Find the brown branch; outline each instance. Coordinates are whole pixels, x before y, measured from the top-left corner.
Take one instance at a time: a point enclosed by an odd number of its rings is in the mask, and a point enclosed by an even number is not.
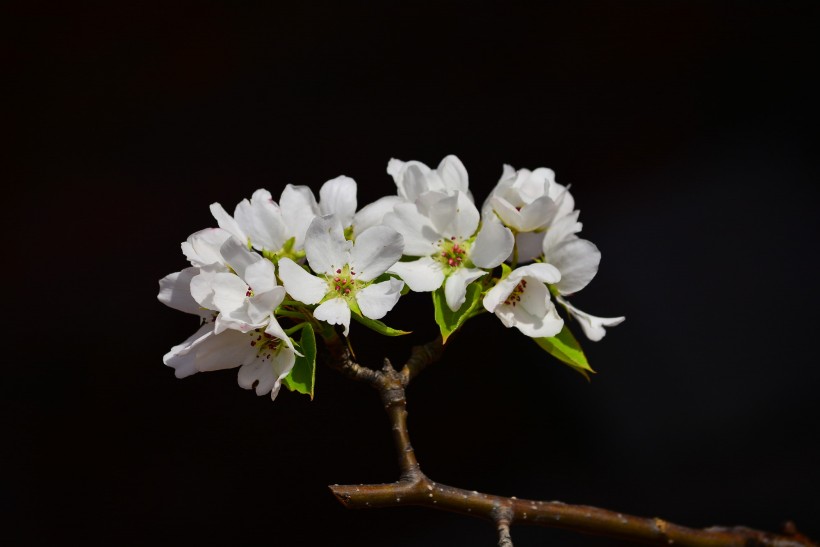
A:
[[[486,519],[496,523],[500,547],[512,547],[509,531],[511,524],[528,524],[565,529],[578,532],[658,545],[678,545],[698,547],[736,546],[741,547],[765,546],[778,547],[819,546],[795,530],[793,523],[787,524],[784,536],[743,527],[694,529],[667,522],[659,518],[647,518],[628,515],[590,506],[571,505],[556,501],[534,501],[491,495],[435,483],[422,473],[409,439],[405,390],[411,379],[427,366],[440,358],[444,348],[440,339],[414,348],[410,358],[400,371],[396,371],[387,359],[381,371],[360,366],[339,339],[326,340],[330,356],[329,364],[352,379],[367,382],[379,392],[392,426],[393,436],[399,459],[400,479],[394,483],[362,485],[334,485],[329,488],[346,508],[369,508],[413,505],[454,512]]]

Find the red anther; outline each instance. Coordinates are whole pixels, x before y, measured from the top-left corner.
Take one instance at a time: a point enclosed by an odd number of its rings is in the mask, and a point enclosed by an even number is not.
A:
[[[341,283],[343,285],[345,285],[347,282],[346,278],[345,280],[342,280]]]
[[[451,236],[451,240],[455,240],[456,238],[456,236]]]
[[[336,272],[338,274],[340,274],[342,270],[341,269],[337,269]]]
[[[454,266],[455,265],[455,261],[451,258],[449,260],[448,258],[448,263],[450,266]]]
[[[446,257],[447,255],[447,253],[446,252],[442,252],[441,255],[442,257]]]
[[[252,346],[252,347],[256,345],[256,341],[251,341],[250,345]]]
[[[348,287],[346,290],[345,288],[344,294],[346,294],[346,295],[350,293],[350,289]]]
[[[338,283],[339,281],[340,283],[340,278],[338,277],[337,277],[333,280]]]
[[[352,271],[350,272],[352,276],[356,275],[356,273]]]
[[[341,289],[342,288],[338,285],[335,287],[336,291],[340,291]]]

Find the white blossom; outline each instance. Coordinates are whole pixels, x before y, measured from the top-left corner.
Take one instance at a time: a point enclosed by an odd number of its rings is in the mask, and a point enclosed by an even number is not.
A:
[[[295,352],[280,339],[258,329],[244,333],[230,329],[218,334],[214,331],[215,323],[206,321],[197,332],[182,343],[174,347],[163,357],[163,362],[174,369],[177,378],[184,378],[197,372],[212,371],[239,367],[238,382],[241,387],[254,390],[260,396],[269,393],[274,400],[280,389],[282,380],[289,374],[295,363]]]
[[[528,261],[540,254],[544,234],[552,224],[573,211],[574,200],[567,187],[555,182],[555,172],[547,168],[539,168],[532,171],[525,169],[516,170],[508,165],[504,165],[502,176],[483,206],[483,213],[493,211],[503,222],[515,232],[519,261]]]
[[[215,322],[215,333],[219,334],[227,329],[233,329],[245,333],[261,328],[268,334],[284,341],[293,350],[292,340],[285,334],[273,313],[285,297],[285,288],[277,285],[274,266],[270,260],[248,250],[234,238],[228,238],[219,249],[223,263],[230,268],[230,271],[210,266],[201,267],[199,274],[193,277],[190,282],[191,296],[201,307],[218,312]]]
[[[456,191],[451,194],[429,191],[418,197],[414,203],[401,203],[394,206],[393,212],[384,215],[384,223],[392,227],[404,237],[406,255],[422,258],[409,262],[397,262],[388,270],[402,278],[413,291],[427,292],[436,290],[444,283],[445,298],[448,305],[453,311],[458,310],[465,300],[467,285],[487,273],[480,268],[490,269],[498,266],[509,256],[513,246],[513,234],[492,216],[486,216],[480,231],[476,232],[480,221],[479,212],[468,195],[461,191]]]
[[[515,269],[505,278],[500,280],[493,288],[488,291],[483,301],[484,308],[495,314],[506,327],[516,327],[524,334],[533,338],[550,337],[559,333],[563,326],[563,321],[558,314],[550,298],[550,291],[546,284],[556,284],[561,278],[561,273],[552,265],[541,263],[535,263]]]
[[[352,242],[345,238],[342,223],[333,215],[315,217],[306,233],[305,248],[308,265],[318,275],[313,275],[291,260],[284,257],[279,263],[279,275],[288,293],[295,299],[306,304],[320,304],[313,312],[316,318],[344,328],[344,336],[348,335],[352,309],[356,313],[372,319],[380,319],[393,308],[400,296],[404,283],[394,278],[373,284],[374,279],[382,274],[401,257],[404,246],[402,236],[388,226],[375,226],[365,230]]]

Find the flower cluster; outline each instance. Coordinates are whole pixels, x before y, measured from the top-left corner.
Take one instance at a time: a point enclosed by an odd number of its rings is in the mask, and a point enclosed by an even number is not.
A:
[[[470,318],[485,312],[494,313],[505,327],[515,327],[553,355],[582,372],[591,370],[557,309],[576,320],[590,340],[601,340],[605,327],[619,324],[624,318],[599,318],[573,307],[565,298],[585,287],[596,274],[601,256],[595,245],[577,236],[581,226],[569,189],[557,183],[551,169],[517,170],[505,165],[500,181],[479,211],[469,190],[467,170],[456,156],[446,156],[435,170],[420,162],[391,160],[386,170],[396,184],[396,192],[358,210],[356,181],[344,175],[328,181],[320,188],[318,201],[309,187],[287,185],[276,203],[269,191],[261,189],[237,205],[232,216],[217,202],[210,207],[217,226],[193,233],[181,247],[191,266],[160,280],[159,300],[168,306],[198,316],[201,324],[197,332],[166,354],[163,361],[181,378],[197,372],[239,367],[238,380],[242,387],[276,398],[281,386],[313,396],[317,333],[324,340],[337,336],[335,325],[348,337],[351,319],[388,337],[406,333],[383,324],[382,320],[406,291],[432,293],[436,320],[445,341]]]

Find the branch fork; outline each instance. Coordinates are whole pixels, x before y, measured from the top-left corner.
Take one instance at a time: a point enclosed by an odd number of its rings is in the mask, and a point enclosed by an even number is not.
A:
[[[413,348],[409,359],[400,370],[396,370],[387,358],[379,371],[358,364],[347,347],[336,337],[326,341],[329,354],[328,364],[352,379],[370,384],[378,392],[391,423],[400,471],[400,479],[392,484],[330,485],[331,491],[346,508],[357,509],[415,505],[478,517],[495,522],[499,547],[513,547],[509,528],[514,524],[527,524],[558,528],[650,544],[701,547],[736,546],[741,547],[802,547],[818,545],[798,532],[793,523],[787,523],[782,535],[742,527],[693,529],[668,522],[662,519],[631,516],[591,506],[571,505],[556,501],[537,501],[498,496],[471,491],[436,483],[422,472],[409,439],[405,390],[410,381],[425,368],[439,359],[445,350],[441,338]]]

